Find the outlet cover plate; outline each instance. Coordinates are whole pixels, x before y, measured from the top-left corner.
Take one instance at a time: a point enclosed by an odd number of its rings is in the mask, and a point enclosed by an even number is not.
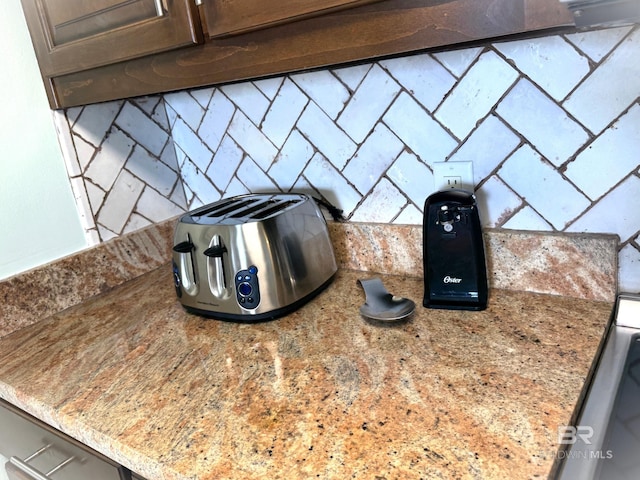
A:
[[[433,164],[434,180],[434,191],[440,191],[450,189],[460,189],[474,192],[473,171],[473,164],[469,161],[457,161],[455,162],[437,162]]]

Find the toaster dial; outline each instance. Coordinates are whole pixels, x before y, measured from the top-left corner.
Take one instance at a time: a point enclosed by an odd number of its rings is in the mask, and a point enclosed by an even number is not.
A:
[[[260,301],[260,294],[257,274],[259,270],[254,266],[250,266],[249,269],[238,271],[235,276],[235,281],[237,300],[240,306],[247,309],[255,309],[258,305]]]
[[[175,261],[173,261],[172,264],[173,270],[174,284],[177,297],[180,298],[182,297],[182,291],[180,277],[179,270],[177,265]]]

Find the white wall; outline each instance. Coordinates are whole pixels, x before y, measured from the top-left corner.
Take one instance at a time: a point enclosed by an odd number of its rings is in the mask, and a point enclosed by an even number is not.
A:
[[[87,246],[72,194],[50,109],[47,100],[19,0],[5,0],[0,5],[0,62],[2,69],[0,76],[0,149],[0,278],[4,278],[80,250]]]

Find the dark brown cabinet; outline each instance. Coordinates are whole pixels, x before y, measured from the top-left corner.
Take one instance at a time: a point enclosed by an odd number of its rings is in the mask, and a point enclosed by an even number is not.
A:
[[[23,6],[52,108],[61,108],[124,98],[206,86],[362,61],[387,56],[455,45],[461,45],[519,34],[573,28],[573,15],[557,0],[274,0],[267,2],[252,0],[205,0],[198,8],[192,0],[22,0]]]
[[[154,54],[203,42],[203,28],[211,38],[244,33],[356,6],[372,3],[382,0],[273,0],[267,4],[254,0],[206,0],[201,7],[203,16],[202,23],[194,0],[21,0],[43,77],[54,77]]]
[[[22,0],[22,5],[36,52],[41,72],[45,78],[71,73],[199,43],[202,37],[196,7],[188,0]]]

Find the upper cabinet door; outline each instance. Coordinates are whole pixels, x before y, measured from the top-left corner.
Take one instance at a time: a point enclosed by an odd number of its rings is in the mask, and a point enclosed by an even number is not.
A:
[[[208,33],[211,38],[220,37],[257,30],[271,26],[290,22],[308,17],[321,15],[332,11],[359,6],[376,2],[381,0],[273,0],[266,2],[262,0],[205,0],[203,5]]]
[[[192,0],[21,0],[43,77],[52,77],[114,63],[201,42],[201,31],[197,10]]]

